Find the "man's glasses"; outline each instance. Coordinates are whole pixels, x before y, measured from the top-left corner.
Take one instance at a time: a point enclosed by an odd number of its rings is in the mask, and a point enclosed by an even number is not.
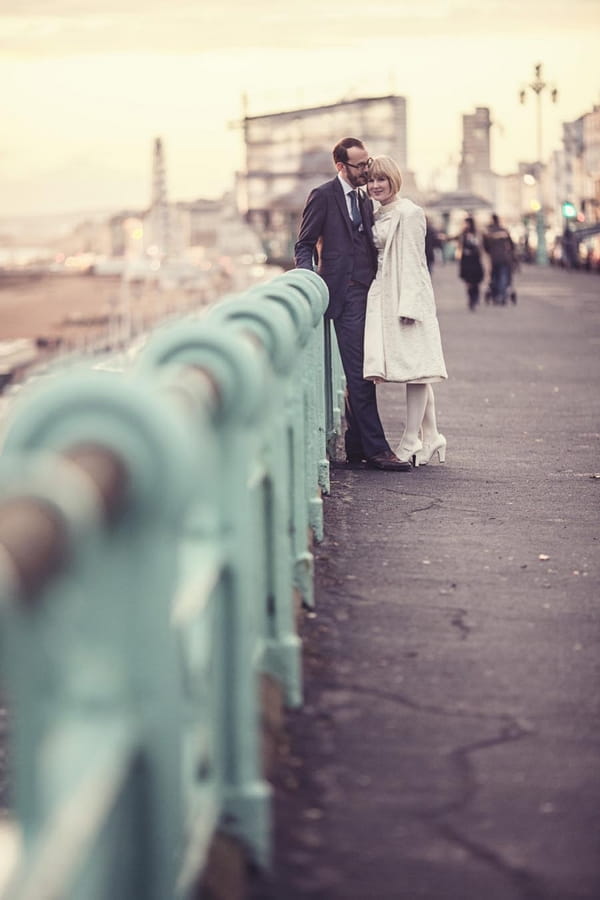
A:
[[[357,169],[360,171],[365,171],[373,164],[373,158],[368,158],[367,161],[356,164],[352,164],[348,162],[344,163],[345,166]]]

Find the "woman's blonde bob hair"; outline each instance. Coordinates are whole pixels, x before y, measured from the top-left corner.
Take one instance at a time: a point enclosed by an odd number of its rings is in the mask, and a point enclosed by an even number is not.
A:
[[[395,161],[390,156],[381,155],[373,158],[373,161],[368,170],[368,175],[369,179],[375,176],[383,176],[387,178],[395,194],[400,191],[402,183],[402,176],[399,168]]]

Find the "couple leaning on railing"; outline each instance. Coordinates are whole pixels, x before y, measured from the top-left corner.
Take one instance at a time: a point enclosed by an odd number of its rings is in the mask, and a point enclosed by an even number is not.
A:
[[[402,180],[394,162],[385,156],[370,160],[363,145],[350,137],[334,148],[338,177],[310,193],[295,252],[299,269],[311,269],[319,245],[318,274],[295,270],[199,314],[156,329],[131,373],[81,370],[52,374],[19,395],[0,457],[0,644],[3,686],[9,696],[11,799],[22,848],[6,897],[15,900],[136,897],[152,900],[194,897],[209,871],[216,835],[231,837],[259,867],[270,864],[272,837],[270,788],[265,776],[261,727],[264,678],[277,687],[288,707],[302,703],[301,647],[296,628],[297,600],[313,605],[311,535],[320,540],[324,526],[321,494],[329,491],[328,453],[341,429],[341,407],[344,396],[348,464],[403,471],[445,456],[445,440],[437,429],[432,383],[446,377],[432,288],[424,257],[425,220],[421,209],[397,196]],[[385,439],[374,394],[380,380],[407,383],[406,430],[395,454]],[[359,190],[365,183],[378,208]]]
[[[428,463],[436,453],[440,462],[445,460],[446,438],[438,431],[433,383],[447,378],[432,286],[425,253],[426,220],[423,210],[408,199],[399,197],[402,180],[396,161],[383,155],[371,160],[363,143],[356,138],[344,138],[332,149],[337,176],[312,191],[304,209],[294,254],[297,267],[317,270],[328,286],[330,298],[327,315],[333,322],[347,383],[345,451],[348,464],[403,472]],[[400,443],[394,452],[387,441],[377,409],[376,384],[383,382],[406,383],[406,424]],[[367,185],[368,197],[360,188]]]

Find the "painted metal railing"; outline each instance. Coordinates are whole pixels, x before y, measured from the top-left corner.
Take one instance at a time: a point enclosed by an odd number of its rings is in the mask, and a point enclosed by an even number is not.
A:
[[[228,297],[201,315],[172,322],[153,333],[133,370],[118,374],[80,369],[51,376],[24,393],[9,423],[0,464],[0,641],[4,686],[10,698],[11,764],[15,813],[22,836],[21,863],[5,896],[13,900],[193,897],[215,832],[231,834],[257,864],[268,867],[271,851],[271,803],[261,755],[259,679],[265,675],[279,684],[288,707],[302,704],[301,647],[296,628],[296,597],[313,606],[311,540],[323,535],[322,493],[329,491],[328,449],[339,430],[343,379],[334,340],[323,323],[328,291],[317,274],[297,269],[239,296]]]

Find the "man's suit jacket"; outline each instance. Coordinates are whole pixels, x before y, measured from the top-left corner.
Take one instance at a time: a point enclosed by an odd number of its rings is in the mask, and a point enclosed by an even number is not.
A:
[[[314,189],[310,194],[304,209],[297,242],[295,246],[295,266],[301,268],[315,269],[328,285],[330,298],[326,315],[331,318],[338,316],[342,310],[348,285],[352,275],[355,244],[352,223],[349,216],[344,191],[339,179],[336,177]],[[373,211],[371,200],[359,190],[359,204],[373,262],[373,277],[377,267],[377,252],[372,239]]]

